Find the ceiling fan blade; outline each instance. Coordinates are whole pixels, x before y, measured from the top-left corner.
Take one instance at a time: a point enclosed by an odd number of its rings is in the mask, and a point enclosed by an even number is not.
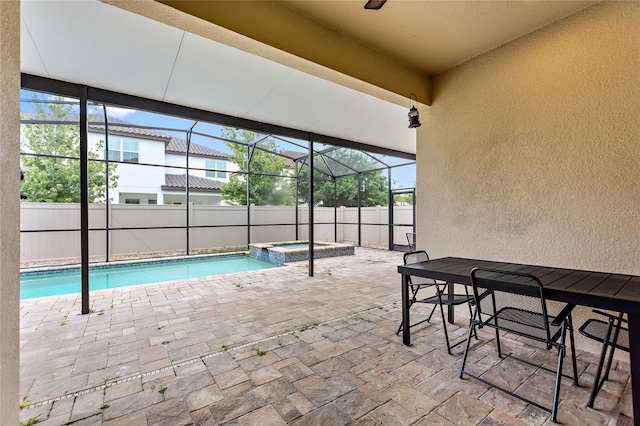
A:
[[[366,9],[378,10],[384,5],[387,0],[368,0],[364,7]]]

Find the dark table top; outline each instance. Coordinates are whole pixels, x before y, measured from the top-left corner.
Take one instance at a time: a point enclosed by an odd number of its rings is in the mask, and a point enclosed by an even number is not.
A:
[[[545,295],[548,299],[611,310],[636,313],[640,312],[640,276],[571,269],[472,259],[449,257],[423,262],[398,266],[398,272],[405,275],[421,276],[461,284],[470,285],[470,272],[475,267],[487,268],[532,274],[541,281],[545,289]]]

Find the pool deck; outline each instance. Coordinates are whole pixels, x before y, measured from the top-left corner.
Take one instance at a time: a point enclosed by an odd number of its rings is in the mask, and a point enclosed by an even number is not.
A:
[[[550,425],[549,414],[470,379],[458,379],[462,347],[447,355],[439,319],[412,329],[413,346],[406,347],[395,333],[400,321],[400,278],[395,267],[402,262],[401,253],[357,247],[355,256],[317,259],[314,277],[308,277],[306,261],[278,268],[158,284],[98,291],[92,294],[90,315],[80,315],[78,294],[21,301],[21,395],[27,398],[20,420],[39,418],[39,425],[171,426],[190,425],[400,425]],[[558,421],[568,425],[614,425],[632,411],[628,361],[616,362],[593,410],[585,408],[598,355],[578,352],[581,387],[577,388],[563,381]],[[473,362],[490,366],[496,359],[491,333],[482,332],[470,355]],[[521,389],[530,397],[549,393],[553,376],[539,373]],[[513,350],[544,361],[545,353],[507,336],[502,343]],[[449,329],[453,339],[466,333],[466,318],[460,317]],[[503,379],[514,386],[525,380],[516,368],[506,370]],[[411,310],[417,320],[421,307]]]

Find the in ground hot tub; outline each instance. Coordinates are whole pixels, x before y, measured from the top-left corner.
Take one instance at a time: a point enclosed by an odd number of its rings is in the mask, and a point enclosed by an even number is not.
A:
[[[276,265],[281,266],[288,262],[292,262],[308,260],[308,242],[302,241],[286,241],[288,242],[257,243],[249,245],[250,253],[250,257]],[[350,255],[354,255],[354,246],[349,244],[329,242],[316,242],[314,245],[314,259]]]

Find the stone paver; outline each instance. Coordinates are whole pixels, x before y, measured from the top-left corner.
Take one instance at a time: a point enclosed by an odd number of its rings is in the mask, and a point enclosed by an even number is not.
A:
[[[21,392],[29,405],[21,413],[22,422],[37,417],[41,425],[161,426],[166,425],[405,425],[548,425],[549,413],[467,377],[458,379],[462,345],[447,354],[439,317],[412,330],[413,346],[405,347],[396,333],[400,318],[400,296],[397,266],[402,260],[400,253],[357,247],[355,256],[316,260],[314,277],[308,277],[306,263],[296,263],[280,268],[97,292],[92,294],[92,314],[79,316],[79,297],[71,295],[21,301]],[[617,361],[596,403],[596,409],[585,409],[598,355],[578,353],[582,387],[573,387],[569,380],[563,381],[559,420],[566,425],[615,425],[619,413],[631,413],[629,363]],[[496,356],[492,333],[481,331],[470,352],[468,366],[491,380],[548,405],[553,378],[512,360],[503,362]],[[522,343],[512,336],[503,337],[502,345],[517,354],[550,365],[555,361],[542,350]],[[448,326],[452,339],[466,334],[467,321],[463,318]],[[429,314],[415,306],[416,317]]]

